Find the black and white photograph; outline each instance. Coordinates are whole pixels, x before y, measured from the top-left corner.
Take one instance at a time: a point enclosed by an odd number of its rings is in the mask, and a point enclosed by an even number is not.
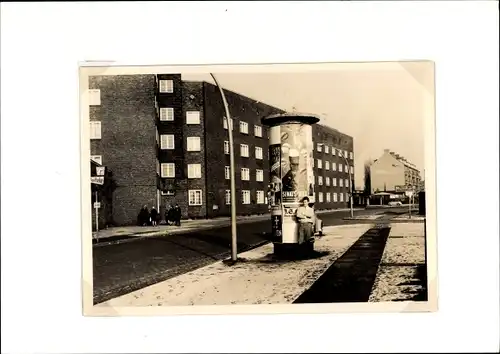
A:
[[[275,311],[274,305],[291,305],[278,311],[305,311],[304,304],[360,306],[364,310],[392,311],[386,304],[393,304],[395,311],[436,311],[436,261],[433,194],[433,62],[379,62],[265,66],[173,67],[112,68],[82,67],[82,164],[89,183],[82,185],[88,224],[83,241],[88,271],[83,282],[91,308],[84,308],[87,314],[143,308],[148,314],[168,308],[174,312],[225,311],[235,305],[256,305],[244,311]]]

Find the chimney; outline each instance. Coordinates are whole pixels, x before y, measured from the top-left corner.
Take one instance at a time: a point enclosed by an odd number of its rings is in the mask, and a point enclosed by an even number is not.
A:
[[[388,149],[384,149],[384,153],[388,153],[391,151]]]

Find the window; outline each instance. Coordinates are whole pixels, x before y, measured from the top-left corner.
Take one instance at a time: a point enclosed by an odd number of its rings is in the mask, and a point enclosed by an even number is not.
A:
[[[343,156],[347,159],[349,156],[348,151],[346,150],[344,150],[344,155]]]
[[[161,166],[161,177],[164,178],[175,178],[175,164],[173,163],[162,163]]]
[[[329,153],[329,146],[325,145],[325,153]]]
[[[200,124],[200,112],[198,111],[187,111],[186,114],[186,124]]]
[[[255,147],[255,158],[258,159],[263,159],[263,151],[261,147]]]
[[[325,177],[326,182],[326,186],[330,186],[330,177]]]
[[[264,204],[265,202],[265,198],[264,191],[259,190],[256,192],[257,200],[257,204]]]
[[[317,168],[320,169],[322,168],[322,160],[318,159],[317,162]]]
[[[338,200],[337,192],[336,194],[334,191],[333,196],[333,202],[337,202]]]
[[[227,118],[223,118],[223,125],[224,129],[228,129],[228,125]],[[233,130],[233,119],[230,120],[231,130]]]
[[[334,162],[332,162],[332,171],[336,171],[336,163]]]
[[[338,167],[340,172],[342,172],[343,166],[343,165],[339,163]]]
[[[225,166],[225,179],[230,179],[230,166]]]
[[[350,152],[349,155],[350,159],[353,160],[353,152]]]
[[[342,187],[343,187],[343,182],[344,180],[340,178],[339,179],[339,186]]]
[[[240,147],[240,153],[242,157],[249,157],[249,149],[248,145],[244,144],[241,144]]]
[[[91,154],[90,159],[99,164],[102,165],[102,155],[92,155]]]
[[[322,147],[320,143],[318,143],[317,146],[317,151],[320,152],[322,151]]]
[[[332,178],[332,186],[337,186],[337,178],[333,177]]]
[[[336,154],[335,150],[336,152],[336,150],[333,146],[331,150],[332,150],[332,155],[335,156]]]
[[[201,164],[188,164],[188,178],[201,178]]]
[[[229,190],[225,190],[225,203],[226,205],[230,205],[231,203],[231,191]]]
[[[349,180],[347,179],[345,179],[345,187],[349,187]]]
[[[101,103],[100,90],[98,89],[91,89],[88,91],[89,97],[88,95],[89,101],[89,105],[94,106],[99,106]]]
[[[201,150],[200,141],[200,137],[187,137],[187,151],[199,151]]]
[[[248,123],[241,121],[240,122],[240,133],[247,134],[248,134]]]
[[[249,181],[250,179],[250,175],[249,168],[241,168],[241,180]]]
[[[340,202],[343,202],[344,198],[344,194],[343,193],[339,193],[340,197]]]
[[[161,135],[160,146],[161,149],[171,150],[175,148],[174,135]]]
[[[165,107],[161,107],[160,110],[160,121],[174,121],[174,110],[173,108]]]
[[[351,166],[350,169],[351,174],[355,173],[354,172],[353,166]]]
[[[329,161],[325,161],[325,169],[328,170],[330,169],[330,162]]]
[[[323,177],[322,176],[318,176],[318,184],[319,186],[323,185]]]
[[[256,172],[256,181],[259,182],[263,182],[263,176],[264,178],[263,170],[257,169]]]
[[[345,165],[345,168],[344,170],[347,174],[349,170],[349,166],[347,165]]]
[[[255,125],[254,128],[254,133],[256,137],[262,137],[262,127],[258,125]]]
[[[101,122],[99,121],[91,121],[90,124],[90,139],[101,139]]]
[[[331,195],[328,191],[326,194],[326,202],[331,202]]]
[[[188,201],[190,206],[198,206],[202,205],[202,190],[189,190],[188,193]]]
[[[229,154],[230,153],[229,142],[230,141],[224,141],[224,152],[225,154]]]
[[[323,201],[323,192],[318,192],[318,200],[321,204]]]
[[[173,80],[160,80],[160,85],[159,89],[160,93],[173,93]]]
[[[243,190],[242,192],[242,196],[243,200],[242,203],[245,204],[250,204],[250,191],[248,190]]]

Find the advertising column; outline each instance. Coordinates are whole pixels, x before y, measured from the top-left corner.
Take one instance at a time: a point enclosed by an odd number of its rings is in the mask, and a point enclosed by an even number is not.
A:
[[[269,149],[270,163],[270,182],[268,194],[268,200],[271,210],[273,242],[287,244],[295,244],[299,243],[298,232],[298,225],[295,215],[302,198],[307,196],[312,203],[315,197],[314,189],[313,158],[312,125],[320,119],[312,115],[284,114],[267,117],[262,119],[263,124],[269,125],[270,145]]]

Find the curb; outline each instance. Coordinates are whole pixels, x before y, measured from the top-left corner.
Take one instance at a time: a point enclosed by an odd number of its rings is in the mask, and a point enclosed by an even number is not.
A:
[[[151,237],[166,236],[178,234],[187,234],[198,231],[202,231],[231,226],[231,219],[219,222],[221,224],[205,226],[197,226],[192,229],[176,230],[177,229],[172,230],[150,231],[143,231],[130,234],[113,235],[108,237],[98,238],[92,237],[92,241],[97,240],[97,242],[92,244],[93,247],[124,243],[144,239]],[[237,224],[245,224],[264,220],[271,217],[271,213],[237,220]],[[319,210],[315,213],[320,214],[349,211],[351,209],[329,209],[327,210]],[[107,238],[115,237],[118,236],[123,236],[123,239],[111,241],[106,241]],[[362,208],[355,208],[352,210],[356,211],[365,210]],[[147,236],[141,236],[139,235],[150,234]]]

